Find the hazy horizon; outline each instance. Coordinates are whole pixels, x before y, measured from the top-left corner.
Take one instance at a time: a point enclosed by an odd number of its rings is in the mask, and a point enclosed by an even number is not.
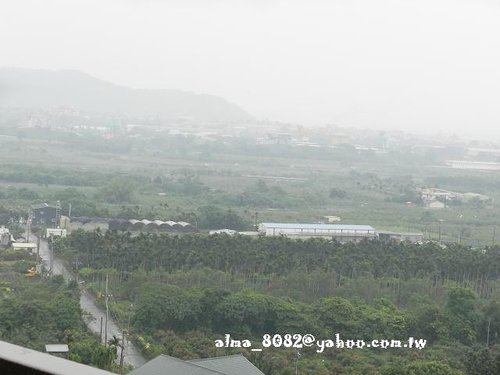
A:
[[[500,3],[496,1],[443,0],[438,2],[382,1],[338,1],[332,4],[326,1],[240,1],[216,0],[205,2],[193,0],[185,1],[74,1],[50,0],[42,3],[34,0],[4,1],[0,6],[0,38],[3,48],[0,66],[55,70],[64,69],[77,70],[125,87],[177,89],[220,96],[237,105],[258,118],[311,126],[333,124],[344,127],[395,129],[416,133],[440,131],[462,135],[475,134],[500,138],[500,113],[496,107],[500,100],[500,40]]]

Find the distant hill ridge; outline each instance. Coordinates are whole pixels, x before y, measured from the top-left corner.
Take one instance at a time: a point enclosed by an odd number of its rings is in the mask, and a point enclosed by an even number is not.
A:
[[[184,117],[202,121],[221,122],[245,122],[254,119],[249,114],[236,105],[220,97],[178,90],[162,89],[134,89],[121,86],[95,78],[85,73],[69,70],[36,70],[16,68],[0,68],[0,107],[38,108],[43,109],[53,108],[59,106],[72,106],[83,111],[102,114],[121,114],[133,116],[158,116],[163,119],[172,119]]]

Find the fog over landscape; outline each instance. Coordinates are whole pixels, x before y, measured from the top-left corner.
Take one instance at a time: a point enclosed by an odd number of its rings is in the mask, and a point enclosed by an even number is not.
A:
[[[82,71],[100,79],[131,88],[174,89],[219,96],[238,106],[257,119],[286,122],[311,126],[334,124],[347,127],[400,130],[434,134],[439,131],[479,137],[499,136],[500,62],[500,3],[496,1],[443,0],[439,1],[282,1],[94,1],[3,1],[0,5],[0,66],[55,70],[66,69]]]
[[[500,375],[500,0],[0,0],[0,374],[26,373],[110,375]]]

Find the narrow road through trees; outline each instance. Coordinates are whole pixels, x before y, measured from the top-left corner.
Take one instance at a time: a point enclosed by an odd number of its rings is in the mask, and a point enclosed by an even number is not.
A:
[[[84,315],[84,319],[89,329],[93,332],[99,335],[101,332],[101,318],[105,321],[106,313],[96,305],[94,297],[82,290],[80,298],[80,305]],[[144,358],[133,344],[132,342],[125,340],[124,363],[132,366],[136,368],[140,366],[146,362]],[[62,275],[67,282],[75,279],[74,275],[66,268],[61,260],[53,257],[53,275]],[[107,335],[109,341],[114,336],[122,342],[123,332],[110,317],[108,320]],[[45,240],[41,239],[39,253],[46,269],[50,269],[50,252],[48,244]],[[33,237],[32,241],[36,243],[36,237],[32,233],[29,237]],[[105,337],[104,326],[103,322],[103,338]]]

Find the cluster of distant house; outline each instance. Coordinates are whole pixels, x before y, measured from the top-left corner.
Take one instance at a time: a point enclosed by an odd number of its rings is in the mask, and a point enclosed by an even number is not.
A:
[[[433,209],[439,209],[444,208],[450,205],[459,204],[475,204],[484,205],[491,204],[493,198],[482,194],[469,192],[467,193],[461,193],[435,188],[418,188],[417,190],[421,197],[423,203],[425,207]]]

